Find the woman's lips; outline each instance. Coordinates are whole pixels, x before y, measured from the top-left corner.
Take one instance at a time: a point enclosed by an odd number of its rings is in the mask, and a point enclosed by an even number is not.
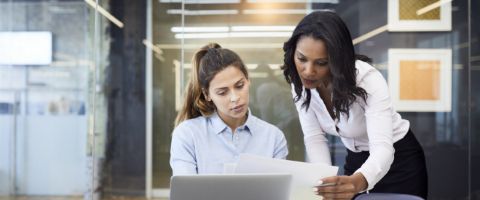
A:
[[[239,113],[237,112],[242,112],[244,108],[244,107],[243,103],[242,105],[234,106],[236,107],[232,108],[233,111]]]
[[[317,81],[316,80],[308,79],[303,79],[305,84],[306,85],[310,85],[310,86],[315,84]]]

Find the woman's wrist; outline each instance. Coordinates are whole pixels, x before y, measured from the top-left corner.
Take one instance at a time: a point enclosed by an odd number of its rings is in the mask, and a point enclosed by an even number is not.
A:
[[[365,191],[368,187],[368,183],[366,179],[361,172],[357,172],[352,175],[352,176],[354,180],[354,185],[356,189],[358,192]]]

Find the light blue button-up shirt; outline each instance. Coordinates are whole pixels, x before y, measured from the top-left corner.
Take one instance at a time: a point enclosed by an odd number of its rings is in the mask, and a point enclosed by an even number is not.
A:
[[[273,158],[285,159],[288,153],[287,143],[282,131],[276,127],[252,115],[249,110],[248,117],[244,125],[238,127],[233,135],[231,130],[216,113],[206,117],[201,116],[196,118],[187,120],[179,124],[174,130],[171,143],[170,164],[174,175],[189,174],[219,174],[223,173],[225,163],[237,163],[239,154],[244,153],[251,154]]]

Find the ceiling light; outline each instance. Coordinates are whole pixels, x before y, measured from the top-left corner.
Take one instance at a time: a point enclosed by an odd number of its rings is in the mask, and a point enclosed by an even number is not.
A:
[[[229,34],[227,33],[183,33],[185,34],[181,33],[179,34],[175,34],[175,38],[178,39],[192,39],[209,38],[225,38],[229,37]]]
[[[168,11],[167,9],[167,14],[181,14],[190,16],[205,15],[234,15],[239,14],[239,11],[237,10],[183,10],[183,11],[180,9],[169,9]]]
[[[171,31],[175,33],[188,32],[186,33],[193,32],[227,32],[229,31],[229,27],[173,27],[172,26]]]
[[[270,14],[268,15],[275,14],[288,14],[301,15],[305,15],[312,11],[310,11],[306,9],[245,9],[247,10],[243,10],[243,14],[250,14],[261,15]]]
[[[292,33],[293,32],[231,32],[230,35],[230,37],[290,37]]]
[[[246,38],[259,37],[257,38],[265,37],[269,38],[274,37],[286,37],[284,38],[290,37],[292,33],[290,32],[231,32],[227,33],[183,33],[175,34],[175,38],[178,39],[190,39],[211,38]]]
[[[159,0],[160,3],[180,3],[184,2],[186,4],[231,4],[240,3],[240,0]]]
[[[293,31],[295,28],[295,26],[232,26],[231,29],[233,31]]]
[[[249,0],[246,2],[251,3],[325,3],[338,4],[339,2],[339,0]]]

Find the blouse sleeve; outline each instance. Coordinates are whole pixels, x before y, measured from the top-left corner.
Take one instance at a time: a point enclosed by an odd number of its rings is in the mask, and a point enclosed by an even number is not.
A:
[[[197,174],[197,165],[195,153],[195,149],[194,142],[190,129],[182,124],[181,124],[175,128],[172,137],[170,155],[170,164],[172,169],[173,175]]]
[[[331,161],[329,149],[327,144],[328,140],[325,133],[320,126],[320,122],[317,117],[314,111],[320,109],[318,105],[312,101],[310,102],[310,106],[308,110],[304,107],[302,105],[305,99],[305,93],[300,100],[295,103],[299,118],[302,129],[304,136],[304,141],[308,158],[310,162],[315,163],[323,163],[331,165]],[[296,94],[292,86],[292,94],[295,99]]]
[[[394,158],[393,135],[393,112],[392,105],[387,84],[384,78],[378,71],[374,70],[365,76],[360,86],[365,89],[368,95],[365,107],[365,111],[366,125],[369,143],[369,147],[370,155],[365,162],[357,171],[362,173],[368,182],[368,186],[367,190],[371,190],[380,179],[384,177],[389,170]]]
[[[275,148],[273,157],[279,159],[286,159],[286,158],[288,154],[288,149],[287,142],[285,138],[284,134],[281,130],[276,127],[273,128],[275,128],[276,136],[277,136],[275,139]]]

